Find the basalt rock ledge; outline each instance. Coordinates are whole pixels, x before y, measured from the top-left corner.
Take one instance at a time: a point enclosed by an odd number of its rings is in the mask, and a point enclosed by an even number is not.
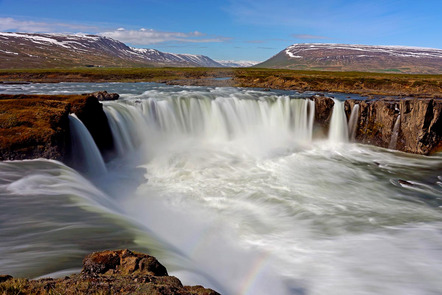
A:
[[[347,99],[344,104],[347,121],[351,116],[352,111],[355,110],[356,114],[355,126],[349,126],[349,129],[354,128],[354,138],[350,140],[355,142],[393,149],[405,152],[426,155],[442,151],[442,99],[438,98],[430,99],[425,98],[421,99],[417,98],[383,98],[381,99],[371,99],[363,100]],[[320,126],[327,132],[329,127],[334,103],[333,99],[325,96],[314,96],[315,106],[315,123]],[[358,108],[354,107],[358,104]]]
[[[43,158],[58,160],[69,164],[72,157],[69,121],[69,114],[75,113],[88,129],[104,158],[108,159],[113,156],[114,142],[110,127],[102,105],[95,94],[72,95],[14,95],[0,94],[0,160],[17,160]]]
[[[355,127],[356,132],[355,137],[355,141],[398,150],[410,153],[421,154],[427,155],[441,150],[442,146],[442,99],[386,99],[361,101],[351,100],[345,101],[345,110],[349,119],[351,111],[357,103],[359,106],[357,123]]]

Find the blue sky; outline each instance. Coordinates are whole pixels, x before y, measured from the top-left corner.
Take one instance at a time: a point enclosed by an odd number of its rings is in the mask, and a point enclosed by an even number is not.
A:
[[[203,54],[217,60],[245,60],[264,61],[293,43],[334,43],[380,45],[397,45],[442,48],[442,0],[381,0],[273,0],[269,1],[253,0],[128,0],[124,1],[110,0],[75,0],[70,1],[54,0],[0,0],[0,31],[76,33],[97,34],[114,38],[132,46],[143,48],[154,48],[162,51],[178,53]]]

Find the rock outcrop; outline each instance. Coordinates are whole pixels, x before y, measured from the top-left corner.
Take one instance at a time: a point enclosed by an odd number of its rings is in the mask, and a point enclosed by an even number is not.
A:
[[[216,291],[199,286],[184,286],[179,279],[173,276],[169,276],[165,267],[154,257],[141,253],[134,252],[127,250],[108,251],[96,252],[89,255],[83,260],[83,269],[81,273],[58,279],[49,278],[36,280],[18,279],[13,278],[7,275],[0,276],[0,294],[142,294],[169,295],[173,294],[182,295],[220,295]]]
[[[67,97],[59,97],[55,100],[53,96],[4,95],[0,95],[0,160],[15,160],[39,158],[47,158],[59,160],[63,160],[69,148],[69,121],[68,116],[70,108],[70,104]],[[82,97],[73,96],[68,99],[76,99]]]
[[[70,147],[69,113],[76,113],[79,119],[85,124],[105,158],[111,158],[114,148],[113,137],[102,105],[95,96],[87,95],[9,95],[1,94],[0,99],[0,160],[13,160],[45,158],[69,162],[71,152]]]
[[[114,143],[112,134],[107,117],[103,110],[103,106],[96,95],[92,94],[86,94],[83,99],[78,99],[71,102],[70,112],[76,114],[78,118],[82,121],[89,131],[101,153],[104,159],[107,160],[114,156]]]
[[[328,132],[328,130],[330,122],[333,109],[334,103],[333,99],[330,98],[323,95],[316,95],[312,97],[312,98],[315,103],[315,123],[321,126],[324,130],[324,131]]]
[[[391,148],[410,153],[422,154],[426,155],[440,150],[442,142],[442,99],[389,99],[385,99],[357,101],[359,100],[347,100],[345,103],[347,118],[349,118],[352,110],[357,103],[359,106],[359,114],[356,127],[356,142],[370,144],[382,147]]]
[[[90,95],[95,97],[100,101],[107,101],[118,100],[119,98],[119,94],[115,93],[109,93],[106,91],[100,91],[92,93]],[[85,95],[87,95],[86,93]]]
[[[410,153],[428,155],[442,150],[442,99],[436,98],[432,99],[402,98],[385,98],[381,99],[373,99],[361,100],[349,99],[345,101],[345,110],[348,121],[355,106],[359,105],[355,129],[355,136],[354,141],[360,143],[398,150]],[[324,96],[316,95],[311,98],[315,101],[315,124],[321,127],[326,134],[329,128],[334,102],[332,98]]]

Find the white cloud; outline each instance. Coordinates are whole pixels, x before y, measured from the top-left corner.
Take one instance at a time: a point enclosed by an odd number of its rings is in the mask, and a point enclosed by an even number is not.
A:
[[[187,33],[179,32],[167,32],[159,31],[152,29],[148,29],[142,28],[139,30],[126,30],[123,28],[119,28],[119,29],[112,31],[103,32],[98,34],[100,35],[112,38],[120,41],[126,43],[137,45],[147,45],[168,42],[193,43],[200,43],[223,42],[230,40],[230,38],[217,36],[213,37],[209,37],[202,33],[197,31]]]
[[[10,17],[0,18],[0,31],[24,32],[31,33],[70,33],[87,32],[115,39],[125,43],[129,43],[135,45],[149,45],[167,42],[182,43],[202,43],[225,42],[231,39],[226,37],[218,36],[208,36],[198,31],[190,32],[186,33],[182,32],[169,32],[159,31],[152,29],[141,28],[140,30],[132,30],[121,27],[112,30],[108,30],[101,28],[92,26],[61,23],[51,23],[42,21],[24,20],[20,20]]]
[[[39,33],[48,32],[69,32],[82,30],[87,31],[94,30],[98,29],[96,27],[80,25],[73,24],[59,23],[51,23],[34,21],[26,20],[19,20],[12,18],[8,17],[4,18],[0,17],[0,31],[15,31],[32,33],[41,32]]]

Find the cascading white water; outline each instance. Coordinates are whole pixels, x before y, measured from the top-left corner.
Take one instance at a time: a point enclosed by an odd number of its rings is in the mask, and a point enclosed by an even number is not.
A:
[[[329,137],[329,141],[333,143],[348,142],[348,130],[347,121],[344,108],[344,103],[337,99],[333,99],[334,103],[333,110],[330,122]]]
[[[396,149],[398,134],[399,134],[400,122],[400,116],[399,114],[395,122],[392,132],[391,138],[388,149]]]
[[[78,170],[92,176],[97,176],[105,174],[107,171],[107,169],[101,154],[93,139],[88,130],[75,114],[69,114],[69,120],[71,132],[72,154],[72,165]]]
[[[130,105],[113,104],[109,104],[103,109],[106,115],[111,129],[117,151],[120,157],[135,149],[140,143],[145,141],[146,132],[143,132],[146,124],[140,109]]]
[[[226,295],[299,294],[323,295],[384,294],[438,294],[442,288],[440,260],[442,256],[441,177],[442,155],[426,157],[401,153],[359,144],[330,145],[321,140],[311,140],[315,103],[292,94],[233,88],[212,88],[138,84],[122,85],[111,83],[99,87],[111,87],[121,94],[121,101],[104,103],[115,139],[120,141],[119,157],[108,164],[109,172],[102,178],[93,178],[94,184],[63,164],[43,160],[0,163],[0,264],[17,274],[43,275],[81,267],[81,256],[90,251],[107,248],[156,249],[153,254],[185,284],[202,284]],[[334,111],[341,120],[334,120],[331,129],[346,126],[344,113],[338,102]],[[85,84],[67,86],[84,90]],[[152,240],[158,240],[160,247],[151,247]],[[55,86],[35,84],[34,88]],[[128,92],[117,91],[120,86]]]
[[[287,97],[264,99],[260,100],[247,98],[242,99],[234,96],[212,98],[207,96],[195,97],[184,97],[178,99],[174,98],[162,97],[158,99],[152,98],[145,99],[135,104],[107,103],[105,108],[118,149],[122,154],[124,150],[131,150],[142,142],[141,137],[147,142],[157,136],[166,137],[170,139],[175,139],[183,136],[188,137],[201,138],[207,141],[218,141],[233,140],[248,141],[250,146],[270,145],[288,140],[300,143],[306,143],[311,142],[315,107],[313,101],[304,99],[291,99]],[[144,118],[139,117],[142,111]],[[130,142],[129,147],[123,146]]]
[[[355,104],[351,112],[350,118],[348,124],[348,128],[351,142],[352,141],[354,141],[356,136],[357,128],[358,124],[359,112],[359,104]]]

